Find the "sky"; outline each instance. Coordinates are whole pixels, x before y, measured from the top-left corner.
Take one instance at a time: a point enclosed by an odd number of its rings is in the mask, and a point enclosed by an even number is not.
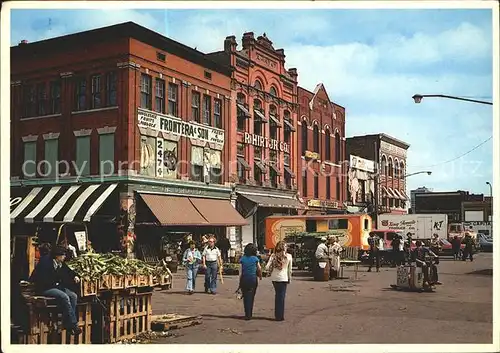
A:
[[[346,137],[384,132],[410,144],[407,161],[407,174],[425,170],[433,171],[431,175],[423,174],[408,177],[408,190],[423,186],[439,191],[451,191],[462,190],[489,195],[488,181],[492,182],[492,139],[460,158],[456,158],[469,151],[492,136],[493,118],[492,106],[437,98],[424,98],[421,104],[415,104],[411,97],[415,94],[443,94],[492,101],[492,10],[474,9],[408,9],[388,10],[376,9],[246,10],[238,9],[196,10],[162,9],[48,10],[13,10],[11,14],[11,45],[17,45],[23,38],[31,42],[128,21],[134,22],[204,52],[223,50],[225,36],[236,35],[240,49],[242,33],[252,31],[257,36],[265,33],[276,48],[283,48],[286,56],[285,66],[298,68],[299,85],[312,91],[319,82],[324,84],[331,100],[346,108]]]

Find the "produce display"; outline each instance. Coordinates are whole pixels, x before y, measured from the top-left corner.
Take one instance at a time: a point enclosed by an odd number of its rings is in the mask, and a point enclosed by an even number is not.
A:
[[[104,275],[125,276],[132,275],[161,276],[167,274],[172,275],[164,263],[156,266],[152,266],[145,263],[144,261],[136,259],[128,259],[112,254],[107,254],[87,253],[73,259],[67,263],[69,267],[77,273],[80,278],[91,281],[101,279]]]

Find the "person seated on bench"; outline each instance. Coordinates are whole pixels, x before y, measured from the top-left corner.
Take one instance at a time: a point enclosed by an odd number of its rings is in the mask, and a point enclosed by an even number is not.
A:
[[[77,295],[73,291],[69,289],[74,283],[79,283],[80,280],[74,271],[71,270],[64,261],[66,256],[66,249],[62,247],[58,246],[51,250],[50,256],[43,256],[31,275],[30,281],[34,283],[37,294],[49,297],[55,298],[59,307],[62,311],[63,317],[63,326],[70,331],[70,334],[77,335],[83,331],[78,327],[76,315]]]
[[[427,247],[424,247],[421,241],[417,239],[416,243],[416,247],[412,253],[412,258],[413,262],[415,262],[417,267],[421,267],[424,275],[424,285],[441,284],[438,280],[437,268],[435,264],[429,261],[431,257],[438,258],[438,256],[431,250]],[[431,266],[433,271],[433,279],[430,278],[429,270],[430,270],[429,266]]]

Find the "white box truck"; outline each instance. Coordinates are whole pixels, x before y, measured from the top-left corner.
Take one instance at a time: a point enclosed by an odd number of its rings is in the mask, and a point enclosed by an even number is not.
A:
[[[378,230],[389,230],[398,231],[404,234],[405,238],[411,232],[412,239],[431,239],[434,234],[438,234],[439,238],[448,239],[448,222],[447,215],[441,214],[408,214],[404,215],[382,214],[378,216]]]

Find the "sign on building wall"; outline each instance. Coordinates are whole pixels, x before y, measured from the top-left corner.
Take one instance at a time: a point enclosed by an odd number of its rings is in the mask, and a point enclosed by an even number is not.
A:
[[[180,136],[191,138],[221,145],[224,145],[224,130],[196,123],[188,122],[181,120],[181,119],[138,108],[138,123],[139,127],[150,128],[158,131],[165,132]]]
[[[160,137],[141,136],[141,151],[140,174],[144,175],[175,179],[177,176],[177,142],[166,140]]]
[[[374,173],[375,171],[375,163],[374,161],[365,159],[357,156],[351,155],[350,156],[350,162],[349,166],[352,168],[369,172],[370,173]]]
[[[465,211],[465,222],[483,222],[484,220],[484,214],[482,210],[478,211]]]
[[[380,148],[383,151],[392,155],[406,159],[407,155],[407,150],[384,141],[381,141]]]
[[[278,150],[282,152],[289,153],[290,149],[289,144],[285,142],[267,138],[267,137],[262,136],[248,133],[244,133],[244,141],[246,144],[250,144],[258,147],[262,147],[267,148],[273,150]]]

